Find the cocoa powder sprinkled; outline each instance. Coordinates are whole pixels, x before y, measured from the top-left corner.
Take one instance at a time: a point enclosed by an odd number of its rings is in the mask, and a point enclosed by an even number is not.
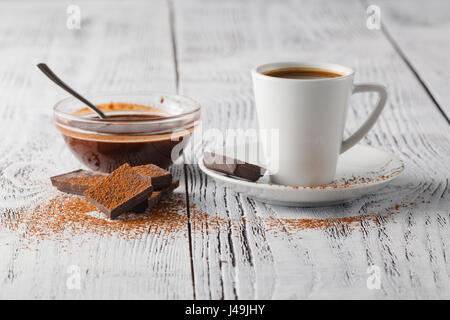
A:
[[[85,191],[84,194],[92,201],[106,208],[111,210],[123,204],[131,198],[144,192],[151,194],[151,182],[148,180],[143,178],[131,168],[128,164],[125,164],[112,172],[106,179]]]
[[[88,241],[91,233],[95,237],[117,237],[124,240],[133,240],[141,239],[149,234],[158,234],[167,239],[175,239],[181,237],[187,237],[187,226],[186,203],[184,194],[175,194],[153,207],[150,212],[142,214],[131,213],[123,214],[116,220],[109,220],[92,205],[89,201],[82,197],[69,195],[59,195],[52,199],[22,213],[18,219],[11,222],[11,229],[19,231],[25,245],[31,247],[31,243],[49,240],[67,243],[73,240],[77,235]],[[388,221],[395,223],[393,217],[405,209],[431,202],[420,197],[414,201],[405,197],[399,203],[393,203],[388,207],[373,206],[381,208],[368,214],[328,219],[300,218],[253,217],[253,222],[263,227],[265,231],[275,237],[290,235],[294,238],[300,239],[304,232],[319,231],[342,230],[343,234],[347,232],[359,231],[362,227],[367,228],[375,227],[379,223],[384,223]],[[191,215],[191,228],[194,236],[216,235],[218,231],[223,232],[233,231],[233,236],[240,237],[243,224],[247,223],[247,218],[227,219],[210,215],[192,205],[189,208]]]
[[[392,161],[388,161],[384,166],[375,171],[368,172],[367,176],[355,176],[347,178],[341,178],[332,182],[332,183],[326,185],[310,186],[286,186],[295,189],[345,189],[357,186],[363,184],[365,185],[377,183],[388,180],[396,176],[403,171],[404,167],[404,163],[401,163],[398,167],[392,168],[386,173],[386,169]]]
[[[63,180],[69,183],[83,185],[91,187],[105,180],[106,176],[98,175],[96,176],[74,177],[63,178]]]
[[[27,245],[44,240],[52,240],[62,242],[68,242],[78,235],[86,236],[88,234],[99,235],[103,237],[110,236],[117,236],[125,240],[133,240],[141,238],[150,232],[165,233],[167,237],[184,236],[187,223],[187,217],[183,213],[186,207],[183,195],[175,194],[162,201],[149,212],[140,214],[128,213],[119,217],[115,220],[106,219],[103,213],[98,212],[94,205],[84,198],[76,195],[64,195],[58,196],[32,209],[27,210],[11,225],[11,229],[24,231],[21,235]]]

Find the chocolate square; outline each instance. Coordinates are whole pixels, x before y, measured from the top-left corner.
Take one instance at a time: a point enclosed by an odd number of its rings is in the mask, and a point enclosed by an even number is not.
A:
[[[155,165],[151,164],[146,164],[148,165],[144,165],[133,167],[136,171],[138,173],[144,177],[150,179],[153,186],[154,190],[160,190],[171,185],[172,181],[172,174],[169,172]]]
[[[150,208],[150,209],[162,200],[163,200],[171,194],[179,185],[179,179],[176,179],[172,181],[172,182],[169,186],[159,191],[157,191],[153,192],[151,196],[148,199],[148,208]]]
[[[135,207],[132,211],[138,213],[147,212],[153,208],[155,206],[162,200],[163,200],[171,194],[179,185],[179,179],[174,179],[176,180],[173,180],[170,186],[166,187],[161,190],[157,191],[153,191],[149,198],[148,197],[147,202],[142,203]]]
[[[127,164],[125,164],[113,171],[113,172],[101,182],[90,188],[85,191],[84,194],[88,200],[94,204],[98,209],[106,214],[112,219],[127,211],[131,210],[141,203],[146,201],[153,191],[153,188],[149,179],[145,178],[139,174],[131,167]]]
[[[251,181],[257,181],[265,172],[267,170],[259,166],[241,161],[236,159],[213,153],[209,152],[204,152],[203,157],[203,162],[206,168],[233,176],[245,179]]]
[[[80,169],[74,171],[59,175],[51,177],[50,179],[54,187],[63,192],[75,194],[79,195],[83,195],[84,191],[102,181],[106,178],[107,174],[101,173]]]

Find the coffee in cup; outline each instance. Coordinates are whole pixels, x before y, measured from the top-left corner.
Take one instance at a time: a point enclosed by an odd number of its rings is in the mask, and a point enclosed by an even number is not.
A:
[[[261,139],[271,177],[272,182],[287,185],[310,186],[324,185],[332,182],[336,169],[338,156],[350,148],[366,135],[378,118],[386,102],[387,92],[384,86],[377,84],[353,84],[355,71],[345,66],[327,63],[293,62],[279,62],[266,64],[255,67],[252,71],[256,108],[259,126],[264,131],[277,130],[279,138],[277,150],[267,144],[267,140]],[[351,94],[361,92],[376,92],[379,97],[376,107],[364,124],[352,135],[343,141],[344,128],[348,107],[348,101]],[[271,163],[276,163],[276,167],[271,167]]]

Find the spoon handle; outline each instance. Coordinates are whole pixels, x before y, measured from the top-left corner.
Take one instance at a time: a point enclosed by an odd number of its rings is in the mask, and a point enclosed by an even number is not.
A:
[[[47,65],[43,63],[39,63],[37,66],[46,76],[59,86],[68,92],[76,98],[85,104],[96,113],[100,118],[105,119],[107,118],[105,114],[93,104],[86,99],[70,87],[65,83],[55,74],[53,72]]]

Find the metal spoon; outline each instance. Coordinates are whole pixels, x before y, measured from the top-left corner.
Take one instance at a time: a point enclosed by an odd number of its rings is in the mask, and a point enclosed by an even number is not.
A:
[[[85,104],[93,111],[102,119],[107,119],[106,115],[93,104],[86,99],[70,87],[65,83],[57,76],[53,73],[53,72],[47,65],[43,63],[39,63],[37,66],[43,73],[55,83],[66,91]]]

